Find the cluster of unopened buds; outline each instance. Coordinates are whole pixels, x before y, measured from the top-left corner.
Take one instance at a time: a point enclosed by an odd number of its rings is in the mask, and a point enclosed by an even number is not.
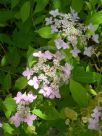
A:
[[[99,42],[99,35],[97,34],[95,34],[95,30],[96,30],[94,25],[92,24],[87,25],[89,26],[84,25],[86,24],[80,23],[80,19],[77,13],[72,9],[71,8],[71,12],[67,14],[59,12],[58,9],[48,12],[50,13],[50,17],[45,19],[46,23],[46,25],[50,25],[52,33],[58,33],[58,39],[55,40],[55,44],[57,49],[69,49],[69,51],[72,55],[73,57],[77,57],[79,53],[82,53],[87,56],[90,57],[92,56],[94,49],[93,47],[88,45],[88,41],[91,40],[96,43],[98,44]]]
[[[30,103],[32,103],[37,97],[37,96],[30,93],[26,94],[27,93],[22,94],[21,92],[18,92],[16,97],[13,99],[16,101],[17,107],[17,111],[15,115],[10,118],[10,120],[17,128],[19,126],[21,122],[23,122],[27,123],[30,127],[33,123],[33,121],[37,119],[37,116],[33,114],[30,113],[30,108],[29,107]]]
[[[100,121],[102,118],[102,107],[98,106],[96,106],[95,109],[94,108],[92,115],[91,113],[91,118],[89,120],[88,128],[94,130],[99,130],[100,128]]]
[[[36,64],[35,64],[30,68],[25,68],[27,69],[23,72],[23,76],[27,77],[28,81],[28,83],[31,87],[32,85],[34,89],[38,89],[40,94],[43,94],[44,97],[53,99],[54,98],[60,98],[61,96],[59,90],[60,85],[61,81],[66,82],[67,82],[70,77],[71,72],[72,68],[70,64],[66,63],[63,65],[61,65],[61,62],[64,58],[64,56],[58,51],[54,54],[49,51],[45,51],[45,52],[38,51],[38,52],[33,53],[33,56],[38,58],[38,60]]]

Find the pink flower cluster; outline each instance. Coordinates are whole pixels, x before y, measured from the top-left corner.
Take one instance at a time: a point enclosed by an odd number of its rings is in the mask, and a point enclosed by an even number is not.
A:
[[[18,92],[16,97],[14,98],[16,101],[17,107],[17,111],[15,115],[10,118],[10,120],[17,128],[19,126],[21,122],[23,122],[27,123],[30,127],[33,123],[33,121],[37,119],[37,116],[30,113],[30,111],[29,104],[33,102],[33,101],[38,97],[32,94],[28,93],[28,96],[26,93],[22,94],[21,92]]]
[[[59,89],[60,85],[60,81],[67,82],[70,77],[71,71],[72,68],[70,64],[66,63],[64,64],[66,65],[61,65],[61,63],[60,63],[64,58],[64,57],[61,52],[57,51],[56,53],[52,53],[49,51],[47,51],[43,52],[39,51],[34,53],[33,54],[34,57],[38,57],[38,62],[31,67],[33,68],[25,68],[27,69],[23,72],[23,76],[27,77],[28,81],[28,83],[31,87],[32,85],[34,89],[39,89],[39,93],[42,94],[43,94],[44,97],[53,99],[54,98],[58,98],[62,97],[60,95]]]
[[[102,107],[98,106],[96,106],[95,109],[94,108],[92,115],[91,113],[91,118],[89,120],[88,128],[93,130],[97,130],[101,127],[100,126],[99,122],[102,117]]]
[[[93,53],[93,48],[92,46],[88,46],[88,42],[90,39],[96,43],[98,44],[99,42],[99,35],[95,33],[96,28],[95,27],[94,25],[90,24],[87,27],[84,23],[80,23],[80,19],[77,12],[71,8],[71,10],[69,14],[59,12],[59,10],[58,9],[50,11],[49,14],[50,14],[48,18],[45,18],[46,25],[50,25],[52,33],[58,33],[58,39],[55,39],[55,45],[58,50],[61,49],[69,49],[69,50],[73,57],[77,57],[79,54],[80,53],[89,57],[91,57]],[[82,46],[83,46],[83,50],[79,48]]]

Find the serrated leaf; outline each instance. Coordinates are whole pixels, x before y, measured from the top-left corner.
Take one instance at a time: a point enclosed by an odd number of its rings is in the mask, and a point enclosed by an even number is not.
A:
[[[27,85],[27,79],[25,77],[21,77],[17,79],[15,83],[15,88],[18,89],[24,89]]]
[[[5,114],[8,119],[13,111],[14,112],[16,109],[16,104],[15,100],[11,97],[9,97],[11,96],[7,97],[3,103],[4,106],[6,110],[5,109]]]
[[[5,132],[9,134],[13,134],[14,129],[7,123],[3,123],[3,127],[4,131]]]
[[[51,28],[47,26],[46,26],[44,27],[43,27],[36,31],[42,38],[46,38],[47,39],[52,38],[53,34],[51,32]]]
[[[30,2],[28,1],[26,1],[21,8],[20,12],[22,21],[23,21],[23,23],[27,20],[30,14]]]
[[[73,80],[70,80],[70,89],[73,99],[81,106],[87,106],[88,104],[89,99],[87,90],[79,83]]]

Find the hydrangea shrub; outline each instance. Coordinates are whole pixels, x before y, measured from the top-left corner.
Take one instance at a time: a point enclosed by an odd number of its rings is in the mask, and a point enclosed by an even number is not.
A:
[[[1,58],[0,71],[0,97],[1,95],[0,104],[0,135],[9,136],[19,136],[23,135],[36,136],[84,136],[84,135],[91,136],[102,136],[102,68],[102,62],[101,60],[102,56],[101,41],[102,18],[101,20],[102,13],[101,9],[102,5],[102,1],[89,0],[78,0],[78,4],[75,0],[70,1],[64,0],[63,2],[60,0],[53,1],[45,0],[30,0],[18,1],[20,0],[10,1],[0,1],[1,10],[0,11],[0,28],[1,32],[0,37],[0,54]]]

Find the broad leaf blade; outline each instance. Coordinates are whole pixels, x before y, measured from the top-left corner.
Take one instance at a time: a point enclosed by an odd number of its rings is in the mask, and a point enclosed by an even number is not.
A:
[[[102,24],[102,11],[99,11],[93,14],[94,15],[88,16],[88,17],[86,21],[87,23],[91,23],[97,25]]]
[[[27,79],[25,77],[21,77],[17,79],[15,83],[15,88],[18,89],[24,89],[26,87],[27,83]]]
[[[101,80],[102,76],[101,74],[94,72],[87,72],[80,68],[76,68],[73,72],[72,77],[73,79],[79,82],[84,83],[92,83],[99,82]]]
[[[24,23],[28,18],[30,14],[30,2],[28,1],[26,1],[21,8],[20,14],[21,12],[21,18],[23,22]]]
[[[87,90],[79,83],[73,80],[70,80],[70,89],[73,99],[81,106],[87,106],[89,99]]]

